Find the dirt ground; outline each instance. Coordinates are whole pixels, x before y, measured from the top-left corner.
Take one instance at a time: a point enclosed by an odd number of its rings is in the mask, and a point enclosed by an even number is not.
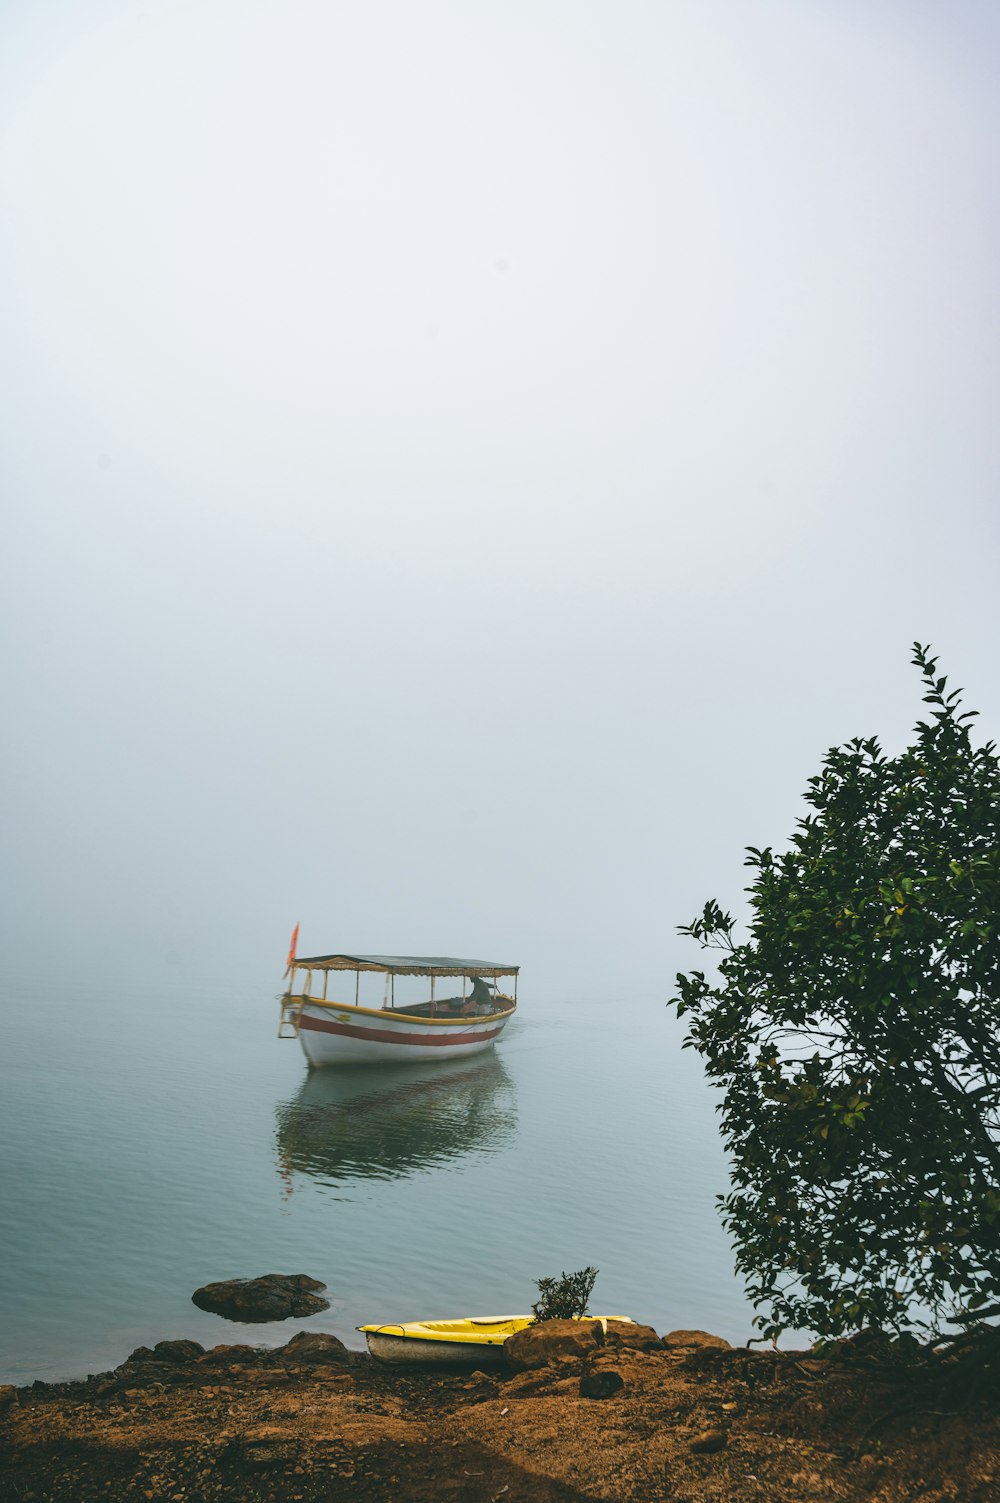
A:
[[[316,1503],[320,1500],[363,1500],[367,1503],[562,1503],[592,1499],[719,1503],[798,1503],[811,1499],[1000,1503],[1000,1395],[990,1370],[927,1363],[926,1356],[858,1340],[821,1359],[808,1352],[732,1349],[698,1333],[676,1333],[647,1351],[613,1347],[525,1372],[451,1373],[383,1368],[358,1353],[310,1366],[278,1353],[233,1346],[167,1360],[153,1354],[85,1382],[0,1389],[0,1499],[38,1503],[128,1499],[164,1503]]]

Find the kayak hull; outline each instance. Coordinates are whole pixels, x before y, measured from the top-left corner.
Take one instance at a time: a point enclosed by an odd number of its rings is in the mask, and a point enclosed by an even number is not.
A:
[[[463,1343],[366,1333],[368,1350],[377,1361],[394,1365],[425,1365],[492,1367],[502,1365],[504,1361],[504,1344],[502,1340],[495,1344]]]

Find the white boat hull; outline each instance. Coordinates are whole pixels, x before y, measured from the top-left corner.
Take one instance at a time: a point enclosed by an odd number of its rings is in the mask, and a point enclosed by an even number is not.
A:
[[[365,1334],[369,1351],[376,1360],[395,1365],[434,1365],[484,1368],[504,1364],[504,1343],[502,1339],[495,1344],[475,1344],[455,1342],[422,1340],[370,1332]]]
[[[493,1047],[516,1008],[512,1002],[508,1011],[450,1019],[415,1017],[400,1011],[370,1009],[308,1000],[303,1002],[297,1024],[299,1041],[311,1066],[353,1065],[418,1062],[473,1055]]]

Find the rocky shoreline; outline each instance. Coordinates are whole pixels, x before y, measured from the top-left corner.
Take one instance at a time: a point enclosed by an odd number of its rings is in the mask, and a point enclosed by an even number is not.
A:
[[[84,1381],[0,1388],[0,1497],[4,1503],[85,1503],[91,1499],[181,1503],[313,1503],[333,1499],[386,1503],[559,1503],[595,1499],[682,1503],[797,1503],[810,1499],[990,1503],[1000,1500],[1000,1401],[994,1369],[940,1362],[916,1346],[876,1336],[842,1343],[827,1355],[734,1347],[702,1331],[676,1331],[661,1337],[648,1326],[580,1325],[550,1321],[523,1340],[508,1366],[491,1373],[388,1369],[330,1336],[304,1331],[276,1350],[236,1343],[205,1351],[194,1341],[165,1341],[136,1351],[117,1368]]]

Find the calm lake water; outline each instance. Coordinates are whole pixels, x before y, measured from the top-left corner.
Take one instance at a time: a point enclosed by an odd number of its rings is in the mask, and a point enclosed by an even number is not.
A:
[[[712,1198],[727,1185],[710,1093],[660,996],[569,1002],[534,996],[525,976],[521,1011],[494,1052],[461,1062],[366,1071],[309,1073],[297,1041],[277,1041],[275,988],[192,984],[179,969],[165,980],[136,987],[6,990],[0,1075],[3,1211],[0,1227],[0,1382],[78,1377],[116,1365],[137,1345],[169,1338],[280,1344],[298,1329],[330,1330],[355,1347],[359,1322],[528,1311],[538,1278],[595,1264],[601,1270],[592,1306],[668,1328],[694,1325],[745,1341],[751,1323]],[[319,1317],[273,1325],[238,1326],[193,1307],[190,1293],[206,1281],[272,1272],[305,1272],[326,1282],[332,1307]]]

